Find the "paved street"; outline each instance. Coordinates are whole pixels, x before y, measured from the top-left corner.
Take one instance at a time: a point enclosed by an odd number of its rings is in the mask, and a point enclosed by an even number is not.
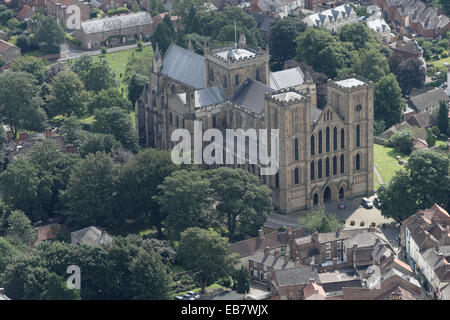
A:
[[[301,226],[298,222],[298,218],[294,216],[287,215],[283,215],[272,212],[269,216],[264,226],[268,228],[279,230],[278,229],[283,226],[294,228],[297,228]]]

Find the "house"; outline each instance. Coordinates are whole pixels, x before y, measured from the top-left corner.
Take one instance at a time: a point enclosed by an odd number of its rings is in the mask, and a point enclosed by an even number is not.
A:
[[[290,261],[288,253],[281,256],[279,250],[275,250],[272,254],[269,247],[267,247],[263,250],[258,250],[252,255],[247,257],[249,262],[249,268],[251,279],[263,284],[268,285],[270,280],[270,276],[273,271],[286,269],[295,267],[294,262]]]
[[[11,299],[7,297],[5,293],[5,289],[4,288],[0,288],[0,301],[5,300],[11,300]]]
[[[393,135],[397,132],[405,130],[407,130],[411,132],[415,138],[419,138],[425,140],[427,135],[426,131],[418,126],[413,126],[409,123],[407,121],[403,121],[400,123],[398,123],[392,126],[382,133],[382,138],[389,140],[390,140]]]
[[[274,22],[275,18],[269,15],[264,14],[255,12],[247,11],[246,12],[246,13],[252,16],[255,20],[258,28],[261,32],[263,36],[264,39],[267,40],[269,39],[271,24]]]
[[[426,113],[430,114],[435,111],[439,109],[440,102],[442,101],[449,104],[450,98],[445,92],[445,91],[440,88],[432,88],[427,90],[413,90],[409,99],[408,100],[408,107],[414,110],[415,114],[419,114]]]
[[[403,221],[400,230],[401,240],[401,244],[405,249],[407,260],[412,269],[424,283],[425,289],[436,298],[446,300],[450,299],[450,290],[448,289],[450,284],[450,215],[442,208],[435,203],[431,208],[424,210],[420,210],[415,214],[409,217]]]
[[[301,299],[303,296],[303,290],[312,280],[316,283],[320,284],[319,274],[317,270],[314,266],[303,266],[299,267],[291,268],[287,269],[277,270],[272,273],[270,284],[270,289],[273,295],[278,296],[280,300],[295,299]]]
[[[45,11],[45,6],[46,0],[17,0],[16,7],[17,5],[17,9],[21,10],[24,6],[29,6],[27,7],[31,8],[32,14],[33,14],[39,11],[40,9]]]
[[[328,271],[323,271],[319,270],[319,277],[320,283],[322,287],[326,293],[327,297],[337,297],[342,296],[343,289],[344,287],[353,288],[353,287],[360,288],[362,287],[362,282],[360,277],[356,271],[353,267],[346,267]]]
[[[71,6],[76,6],[80,11],[80,21],[86,21],[90,19],[90,9],[88,1],[74,0],[46,0],[46,10],[47,14],[55,16],[57,19],[57,21],[67,21],[68,17],[70,17],[74,12],[68,12],[68,8]]]
[[[386,43],[390,43],[391,41],[391,29],[384,19],[382,18],[381,13],[382,12],[378,12],[369,17],[366,21],[367,27],[377,33],[378,36],[380,40]]]
[[[52,223],[47,225],[41,226],[35,228],[36,234],[36,239],[33,245],[35,246],[44,241],[47,241],[56,239],[58,235],[62,232],[67,230],[67,229],[64,225],[57,223]]]
[[[410,276],[406,276],[400,272],[394,269],[390,269],[386,274],[382,275],[379,281],[368,286],[359,288],[355,287],[343,287],[342,296],[344,300],[419,300],[421,297],[421,287],[417,280]]]
[[[105,245],[110,243],[114,240],[108,233],[93,226],[91,226],[86,228],[72,232],[71,233],[71,244],[75,245],[82,244],[90,246]]]
[[[327,296],[322,286],[316,283],[315,282],[315,281],[311,279],[309,284],[303,288],[303,296],[305,300],[325,300]]]
[[[426,5],[425,3],[419,0],[372,0],[372,2],[382,9],[387,15],[395,27],[396,31],[406,35],[419,34],[426,38],[435,38],[444,36],[445,32],[450,29],[450,19],[444,15],[439,13],[434,7]]]
[[[21,49],[18,47],[4,40],[0,40],[0,59],[1,59],[8,65],[14,62],[17,58],[21,56]]]
[[[22,9],[21,9],[17,15],[17,19],[21,20],[21,21],[29,19],[33,16],[34,13],[31,7],[27,5],[24,5]]]
[[[348,24],[352,24],[358,22],[358,17],[356,13],[351,6],[347,5],[342,5],[334,8],[325,10],[321,12],[313,14],[303,19],[306,24],[311,27],[324,27],[331,31],[331,32],[335,33],[344,25]]]
[[[75,38],[81,42],[81,47],[86,50],[91,50],[100,48],[103,46],[112,46],[123,45],[127,43],[134,43],[139,39],[148,40],[152,34],[153,28],[153,21],[151,15],[145,12],[140,12],[134,13],[87,21],[81,23],[81,28],[74,31]]]
[[[249,266],[249,259],[253,254],[259,250],[265,250],[267,247],[271,250],[276,250],[280,249],[287,250],[289,247],[289,243],[291,238],[300,237],[305,235],[303,228],[298,228],[293,230],[288,228],[288,231],[282,232],[272,232],[265,235],[262,229],[258,231],[258,236],[253,238],[248,239],[231,244],[231,252],[239,254],[241,261],[241,265]]]

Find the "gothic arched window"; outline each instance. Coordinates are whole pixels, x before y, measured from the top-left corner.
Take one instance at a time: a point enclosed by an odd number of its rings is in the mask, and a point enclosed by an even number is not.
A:
[[[297,161],[299,160],[298,143],[298,140],[297,137],[294,141],[294,160]]]
[[[322,132],[320,129],[319,133],[318,142],[318,154],[321,154],[322,152]]]
[[[295,185],[299,184],[299,169],[297,168],[295,168],[294,173],[294,183]]]
[[[326,159],[326,163],[325,167],[326,171],[325,169],[326,173],[326,176],[327,178],[330,174],[330,162],[328,156]]]
[[[343,156],[343,153],[340,157],[340,173],[343,174],[345,170],[344,154]]]
[[[333,132],[333,150],[336,151],[337,149],[337,133],[338,135],[337,129],[338,128],[334,127]]]
[[[326,129],[326,152],[330,152],[330,130],[328,126]]]
[[[360,125],[357,125],[356,130],[356,147],[360,147]]]
[[[345,133],[344,129],[341,129],[341,149],[345,148]]]
[[[322,177],[322,162],[321,158],[318,162],[318,179],[321,179]]]
[[[358,153],[356,156],[356,167],[355,165],[356,170],[360,170],[360,156]]]
[[[310,179],[311,181],[315,179],[315,166],[314,161],[311,161],[310,166]]]
[[[335,155],[333,158],[333,175],[336,175],[337,173],[337,158]]]
[[[312,157],[315,153],[315,139],[314,135],[311,135],[311,141],[310,145],[311,143],[310,149],[311,147],[311,155]]]

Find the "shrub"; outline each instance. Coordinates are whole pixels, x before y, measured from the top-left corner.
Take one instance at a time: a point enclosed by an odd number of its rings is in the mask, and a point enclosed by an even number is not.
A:
[[[400,152],[407,154],[411,153],[412,147],[412,143],[413,137],[412,133],[408,130],[397,131],[392,137],[391,140],[394,146],[394,148]]]

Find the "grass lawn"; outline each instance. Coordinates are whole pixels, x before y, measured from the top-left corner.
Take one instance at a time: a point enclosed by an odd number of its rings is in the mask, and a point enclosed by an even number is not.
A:
[[[396,157],[397,155],[401,156],[403,160],[408,160],[410,156],[400,153],[393,148],[380,145],[374,143],[374,164],[382,178],[383,182],[386,184],[391,180],[394,175],[396,171],[401,170],[404,166],[399,165]],[[377,189],[380,185],[377,177],[374,172],[374,188]]]
[[[446,62],[450,64],[450,57],[448,57],[443,59],[442,59],[431,62],[430,63],[430,64],[438,67],[442,67],[444,64]]]
[[[126,50],[98,55],[93,57],[96,60],[106,60],[114,73],[116,78],[120,81],[120,89],[123,89],[124,96],[128,94],[127,90],[128,90],[125,77],[127,64],[129,60],[131,60],[133,56],[137,58],[145,54],[145,53],[152,52],[152,46],[145,46],[142,51],[138,51],[137,48],[130,49]]]
[[[445,145],[447,145],[447,141],[440,140],[436,140],[436,146]]]

